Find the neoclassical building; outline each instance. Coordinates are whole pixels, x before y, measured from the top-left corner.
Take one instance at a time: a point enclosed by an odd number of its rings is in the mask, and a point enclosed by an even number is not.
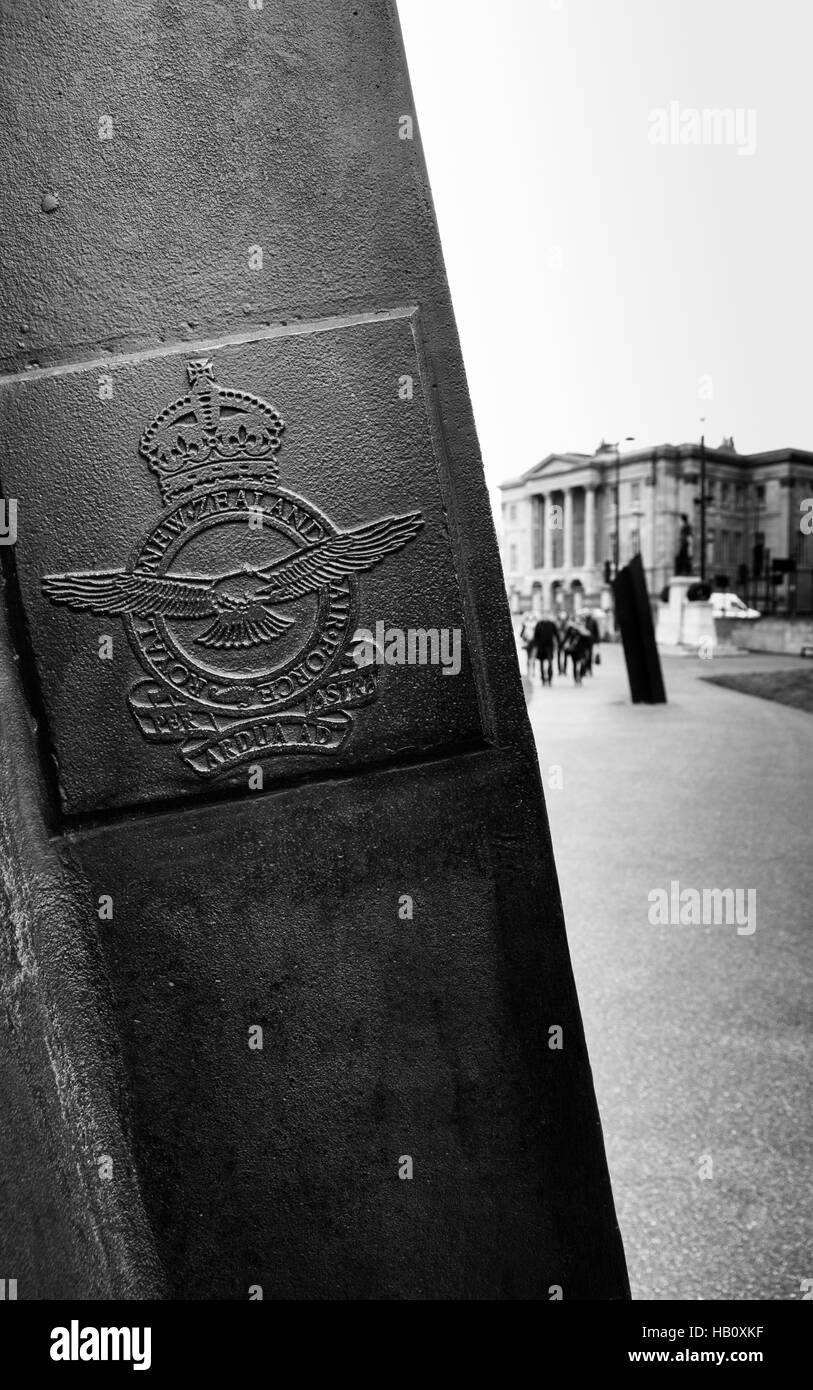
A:
[[[699,573],[701,525],[700,488],[701,466],[706,468],[706,573],[768,611],[813,612],[813,537],[801,534],[802,499],[813,497],[813,452],[788,448],[748,455],[738,453],[731,438],[716,448],[693,443],[623,451],[603,442],[593,455],[574,453],[551,454],[520,477],[502,485],[501,552],[511,607],[609,606],[608,578],[616,560],[622,566],[640,552],[651,594],[658,594],[674,572],[683,517],[692,527],[693,569]]]

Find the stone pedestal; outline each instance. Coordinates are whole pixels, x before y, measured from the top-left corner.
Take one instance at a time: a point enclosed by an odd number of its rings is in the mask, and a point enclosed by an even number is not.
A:
[[[681,644],[693,650],[702,649],[707,651],[715,646],[716,638],[714,612],[712,604],[706,601],[686,602],[683,611],[683,619],[681,629]]]
[[[689,601],[686,596],[689,587],[701,582],[698,576],[674,576],[669,582],[669,595],[667,603],[661,603],[658,614],[656,636],[658,645],[667,648],[696,650],[702,646],[706,649],[713,648],[715,641],[714,617],[712,604],[707,601]]]

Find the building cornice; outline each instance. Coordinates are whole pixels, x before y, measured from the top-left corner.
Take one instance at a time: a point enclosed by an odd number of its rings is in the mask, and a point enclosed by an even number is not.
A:
[[[559,480],[586,472],[598,474],[586,482],[573,480],[575,486],[598,484],[619,468],[622,472],[631,465],[664,461],[672,462],[697,461],[700,456],[700,443],[696,442],[677,445],[664,444],[625,452],[618,456],[610,449],[591,455],[572,453],[550,454],[521,476],[498,485],[500,492],[526,487],[533,482]],[[730,467],[734,473],[749,473],[757,468],[796,465],[813,469],[813,451],[790,447],[748,454],[706,445],[704,449],[707,464]]]

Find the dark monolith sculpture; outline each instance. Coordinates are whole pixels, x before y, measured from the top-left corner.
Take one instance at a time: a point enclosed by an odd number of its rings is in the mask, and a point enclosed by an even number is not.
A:
[[[630,688],[632,703],[666,703],[666,695],[655,634],[650,600],[643,566],[640,555],[636,555],[618,574],[613,583],[613,590],[617,623],[620,628]]]
[[[86,6],[72,0],[54,24],[43,6],[9,7],[4,22],[7,282],[0,342],[3,496],[17,502],[17,542],[3,546],[5,644],[2,655],[3,1113],[4,1174],[18,1175],[0,1189],[1,1276],[17,1278],[17,1298],[165,1295],[201,1299],[607,1299],[627,1296],[625,1271],[568,953],[543,798],[520,685],[490,513],[394,6],[384,0]]]

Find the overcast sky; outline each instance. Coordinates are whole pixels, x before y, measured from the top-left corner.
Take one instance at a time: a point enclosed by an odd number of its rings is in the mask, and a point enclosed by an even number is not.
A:
[[[813,275],[813,5],[810,0],[398,0],[414,91],[489,485],[516,475],[552,450],[592,451],[599,441],[633,435],[642,444],[698,438],[704,414],[709,443],[731,434],[742,451],[790,445],[813,449]],[[739,112],[731,143],[711,143],[721,132],[697,126],[704,110]]]

